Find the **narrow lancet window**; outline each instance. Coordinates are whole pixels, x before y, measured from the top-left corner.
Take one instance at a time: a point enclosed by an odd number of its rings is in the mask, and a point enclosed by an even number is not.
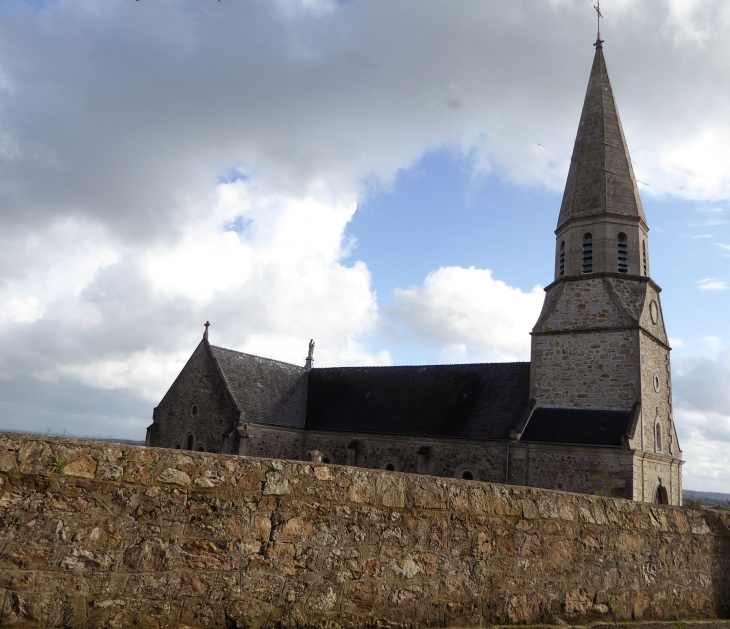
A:
[[[656,452],[660,453],[663,451],[662,436],[661,426],[658,422],[655,427],[655,442]]]
[[[628,273],[628,249],[627,236],[623,233],[618,233],[618,273]]]
[[[646,276],[648,275],[647,268],[647,260],[646,241],[642,241],[642,251],[643,271],[643,275]]]
[[[565,269],[565,241],[563,241],[560,246],[559,263],[559,276],[563,276]]]
[[[593,273],[593,247],[592,234],[588,233],[584,235],[583,243],[582,264],[582,273]]]

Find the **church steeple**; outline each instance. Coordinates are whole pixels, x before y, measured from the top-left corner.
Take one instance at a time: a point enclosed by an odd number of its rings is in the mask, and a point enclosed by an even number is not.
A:
[[[557,241],[556,280],[565,275],[603,272],[648,275],[648,262],[641,257],[646,257],[648,229],[631,161],[607,69],[603,49],[603,42],[599,37],[594,45],[596,49],[576,138],[556,231]]]
[[[648,230],[606,65],[599,33],[556,233],[555,281],[546,287],[544,307],[533,330],[530,372],[531,413],[516,433],[518,440],[530,440],[537,430],[535,422],[544,429],[540,439],[567,439],[561,428],[570,425],[577,431],[595,430],[596,439],[569,443],[608,444],[609,416],[618,418],[616,428],[622,435],[612,441],[619,456],[628,455],[633,459],[622,488],[610,489],[638,500],[659,499],[681,505],[681,454],[672,417],[670,353],[660,300],[660,288],[649,278]],[[596,472],[602,483],[614,473]],[[671,447],[665,440],[671,435]]]
[[[612,89],[603,52],[603,42],[599,39],[595,44],[596,50],[576,139],[558,223],[558,230],[570,219],[611,214],[645,219],[633,169]]]

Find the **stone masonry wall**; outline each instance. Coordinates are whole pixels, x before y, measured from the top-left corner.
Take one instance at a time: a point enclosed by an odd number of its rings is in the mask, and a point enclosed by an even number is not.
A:
[[[222,434],[229,426],[238,424],[238,415],[230,403],[222,386],[214,365],[201,342],[163,399],[155,410],[156,420],[148,436],[150,445],[162,447],[186,449],[188,437],[193,436],[193,450],[203,449],[207,451],[220,452],[223,448]],[[197,409],[197,414],[192,414],[193,404]]]
[[[597,331],[590,334],[566,333],[532,336],[533,345],[531,367],[531,396],[539,405],[548,407],[609,408],[629,411],[638,395],[638,368],[639,354],[637,339],[638,331],[626,330],[622,331]]]
[[[0,436],[0,594],[3,626],[126,627],[245,627],[476,626],[486,622],[509,623],[639,619],[710,618],[730,613],[730,514],[648,505],[623,500],[348,467],[4,434]]]
[[[635,453],[627,449],[619,448],[601,448],[585,446],[529,444],[525,443],[513,446],[511,479],[518,484],[572,492],[585,493],[629,499],[633,499],[633,460]],[[524,477],[518,477],[521,471]]]
[[[389,436],[308,431],[305,436],[306,450],[319,450],[328,457],[331,463],[346,465],[350,456],[349,464],[366,468],[383,469],[387,463],[392,463],[396,471],[450,477],[466,470],[471,472],[475,480],[504,483],[506,479],[506,466],[507,446],[506,442],[473,441],[457,439],[436,439],[432,438]],[[348,452],[349,445],[354,445],[353,452]]]

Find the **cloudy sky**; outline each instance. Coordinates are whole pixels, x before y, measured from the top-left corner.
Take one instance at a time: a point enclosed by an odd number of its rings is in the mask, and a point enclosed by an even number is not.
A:
[[[591,0],[138,0],[0,0],[0,428],[142,439],[153,409],[198,342],[208,319],[212,343],[303,364],[309,338],[317,339],[316,366],[529,360],[529,335],[552,275],[555,224],[594,49],[595,17]],[[608,64],[649,222],[653,277],[660,285],[673,354],[675,417],[685,460],[685,488],[730,491],[730,144],[730,4],[721,0],[604,0],[602,32]]]

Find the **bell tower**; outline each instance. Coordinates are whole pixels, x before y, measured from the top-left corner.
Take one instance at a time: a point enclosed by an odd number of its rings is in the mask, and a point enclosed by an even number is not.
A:
[[[599,35],[556,229],[554,280],[547,288],[543,309],[532,333],[530,393],[531,413],[518,432],[521,440],[561,442],[617,448],[630,452],[633,470],[620,495],[637,500],[681,504],[681,455],[672,416],[670,349],[663,319],[659,287],[650,277],[648,228],[605,61],[602,41]]]

